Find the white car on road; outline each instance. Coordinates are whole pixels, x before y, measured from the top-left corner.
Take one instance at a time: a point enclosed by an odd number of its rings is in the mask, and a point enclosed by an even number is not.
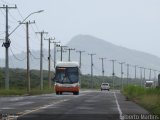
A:
[[[101,86],[101,91],[104,90],[108,90],[109,92],[110,88],[109,83],[102,83]]]

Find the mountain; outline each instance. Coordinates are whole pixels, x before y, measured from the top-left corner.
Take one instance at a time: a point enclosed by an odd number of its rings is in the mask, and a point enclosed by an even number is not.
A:
[[[93,56],[94,66],[94,73],[101,74],[101,62],[99,58],[103,57],[107,58],[105,61],[105,73],[109,75],[113,74],[112,73],[112,65],[111,61],[108,60],[113,59],[117,60],[117,63],[116,62],[115,65],[115,71],[119,76],[120,74],[120,64],[118,64],[118,62],[126,62],[127,64],[131,64],[130,69],[130,74],[134,75],[134,65],[138,65],[141,67],[150,68],[158,70],[160,70],[160,58],[156,56],[146,53],[135,50],[130,49],[123,47],[115,45],[106,41],[89,35],[79,35],[72,38],[67,45],[68,46],[72,48],[76,48],[78,50],[84,50],[86,51],[82,58],[83,59],[82,63],[84,64],[83,69],[84,67],[83,71],[90,71],[90,59],[88,53],[94,53],[97,55]],[[124,69],[124,73],[126,73],[127,69],[125,64]],[[147,70],[146,71],[146,77],[149,74]],[[140,77],[140,71],[137,67],[138,70],[137,71],[139,74]],[[153,71],[152,73],[151,72],[152,76],[154,75]]]
[[[74,37],[66,44],[69,48],[74,48],[77,50],[83,50],[86,52],[82,53],[82,73],[86,74],[90,74],[91,64],[91,58],[88,54],[92,53],[97,54],[93,56],[93,65],[94,63],[93,69],[93,73],[97,75],[101,75],[102,73],[102,64],[100,59],[99,58],[103,57],[108,58],[104,60],[104,65],[105,75],[111,75],[112,73],[112,62],[109,60],[113,59],[117,60],[115,63],[115,72],[117,76],[120,76],[120,64],[117,62],[125,62],[131,65],[130,68],[130,76],[134,77],[134,69],[133,65],[138,65],[142,67],[156,69],[156,70],[160,70],[160,58],[156,56],[146,53],[135,50],[130,49],[120,46],[118,46],[108,42],[105,40],[88,35],[78,35]],[[39,51],[31,51],[32,55],[30,61],[31,69],[39,69]],[[14,56],[10,56],[10,66],[16,68],[26,68],[26,61],[27,60],[23,61],[16,60]],[[43,62],[44,69],[48,69],[48,59],[47,61],[48,51],[44,49],[44,64]],[[74,51],[71,51],[71,60],[75,61],[79,61],[79,53]],[[20,53],[22,54],[17,54],[16,56],[21,59],[25,57],[25,53]],[[66,53],[62,53],[64,54],[63,58],[64,60],[68,60],[68,52]],[[126,65],[124,65],[124,76],[126,76],[126,72],[127,70]],[[140,77],[140,69],[137,68],[137,77]],[[60,60],[60,53],[57,53],[57,60]],[[0,66],[4,66],[4,60],[0,60],[1,61]],[[149,75],[149,70],[146,70],[146,79]],[[153,78],[154,74],[152,71],[152,76]],[[51,50],[51,53],[53,53],[53,50]],[[53,65],[53,59],[52,61],[52,67]]]

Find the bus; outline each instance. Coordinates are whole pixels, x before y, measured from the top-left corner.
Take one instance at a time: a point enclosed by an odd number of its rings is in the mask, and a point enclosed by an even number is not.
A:
[[[54,80],[55,84],[54,88],[57,95],[62,94],[64,92],[71,92],[75,95],[78,95],[79,94],[80,84],[79,85],[80,77],[80,71],[78,62],[58,62],[56,65],[55,71],[55,75]]]

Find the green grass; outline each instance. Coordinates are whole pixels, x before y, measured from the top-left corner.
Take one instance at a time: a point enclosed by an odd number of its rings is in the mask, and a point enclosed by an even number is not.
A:
[[[133,101],[142,106],[146,109],[151,113],[154,114],[159,115],[160,118],[160,88],[146,88],[138,86],[129,85],[129,86],[124,87],[123,91],[122,91],[125,96],[127,96],[128,99]]]
[[[54,91],[51,87],[51,89],[47,88],[45,88],[42,90],[41,90],[38,88],[31,89],[31,90],[29,93],[26,89],[22,89],[12,88],[10,90],[0,89],[0,96],[12,96],[19,95],[17,96],[26,95],[36,95],[43,94],[54,93]]]

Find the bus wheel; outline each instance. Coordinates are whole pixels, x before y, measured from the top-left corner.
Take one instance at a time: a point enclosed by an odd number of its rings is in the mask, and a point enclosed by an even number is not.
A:
[[[62,92],[60,92],[60,95],[62,95]]]
[[[59,95],[59,92],[56,92],[56,95]]]

